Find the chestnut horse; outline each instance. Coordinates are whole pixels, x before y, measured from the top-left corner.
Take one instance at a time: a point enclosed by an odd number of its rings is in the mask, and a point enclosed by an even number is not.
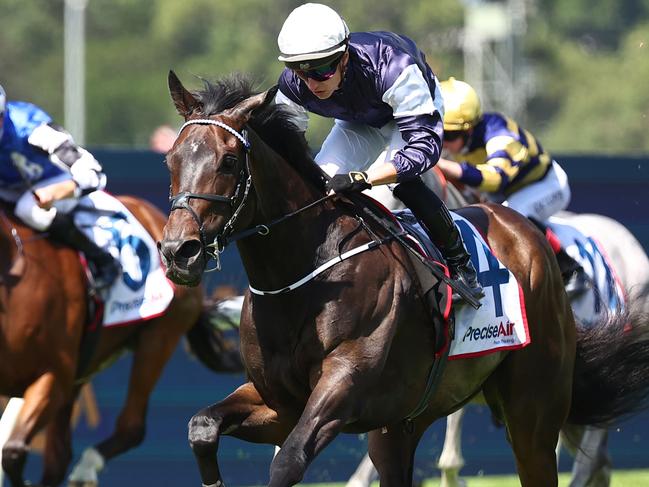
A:
[[[185,122],[166,160],[171,178],[172,210],[159,245],[169,278],[180,284],[197,285],[211,256],[217,257],[227,243],[235,240],[251,286],[244,299],[240,326],[241,348],[249,381],[219,402],[199,411],[189,422],[189,438],[204,486],[222,486],[217,459],[219,436],[226,434],[245,440],[282,446],[270,465],[270,487],[296,485],[315,456],[340,432],[369,432],[369,452],[384,486],[411,485],[415,450],[423,432],[435,420],[458,409],[482,391],[493,413],[505,423],[523,486],[557,486],[555,447],[564,422],[596,423],[639,408],[649,385],[646,326],[624,335],[621,322],[606,328],[607,344],[592,351],[592,337],[576,335],[574,320],[553,253],[543,236],[524,217],[506,207],[484,204],[464,209],[460,213],[482,231],[495,254],[513,272],[522,288],[532,341],[526,348],[448,362],[436,391],[421,414],[412,417],[425,393],[429,371],[435,359],[432,320],[443,320],[440,310],[430,310],[421,295],[415,270],[407,251],[375,221],[363,221],[361,209],[344,197],[324,195],[324,175],[311,158],[302,133],[292,123],[290,110],[272,103],[276,89],[256,95],[242,77],[229,77],[195,92],[187,91],[173,72],[168,73],[172,100]],[[604,390],[606,400],[594,400]],[[618,382],[620,370],[627,381]],[[645,333],[643,342],[635,335]]]
[[[72,455],[70,421],[73,404],[80,385],[128,347],[133,349],[133,359],[126,400],[112,435],[94,447],[92,455],[98,471],[105,461],[137,445],[143,440],[145,432],[145,416],[149,397],[166,363],[174,351],[181,337],[186,333],[200,343],[208,337],[201,288],[176,287],[173,300],[164,315],[133,326],[103,328],[100,332],[93,352],[85,363],[83,377],[78,375],[84,327],[88,321],[88,301],[86,276],[76,251],[55,244],[13,218],[7,208],[0,206],[0,394],[25,397],[13,431],[3,449],[2,465],[14,487],[24,486],[22,475],[30,442],[39,430],[47,427],[42,486],[59,485],[63,480]],[[155,240],[161,238],[165,217],[159,210],[145,201],[132,197],[119,197]],[[219,369],[218,356],[211,367]]]

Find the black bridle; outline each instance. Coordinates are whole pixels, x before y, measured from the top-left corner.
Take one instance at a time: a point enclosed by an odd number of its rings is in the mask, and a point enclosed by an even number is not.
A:
[[[229,197],[217,194],[184,192],[170,198],[171,206],[171,211],[182,209],[189,211],[198,227],[201,244],[206,254],[215,260],[216,268],[211,270],[220,270],[220,256],[233,233],[235,223],[246,204],[252,182],[249,164],[249,158],[251,146],[247,139],[245,130],[240,133],[225,123],[210,119],[193,119],[185,122],[179,130],[179,135],[186,126],[193,125],[215,125],[224,129],[241,141],[245,152],[245,162],[241,169],[236,187],[233,195]],[[224,226],[222,232],[217,234],[212,243],[208,243],[204,227],[204,223],[199,216],[190,205],[191,199],[197,199],[227,204],[231,212],[231,216]]]
[[[233,195],[229,197],[217,194],[184,192],[170,198],[171,206],[171,211],[182,209],[189,211],[198,227],[201,245],[206,255],[214,259],[217,267],[206,271],[221,270],[220,255],[229,243],[254,235],[268,235],[271,227],[319,204],[329,198],[331,195],[325,196],[295,211],[274,220],[266,224],[262,224],[234,233],[234,225],[246,204],[252,184],[252,177],[250,169],[250,155],[251,147],[245,129],[241,133],[224,123],[216,120],[208,119],[194,119],[185,122],[180,128],[179,135],[186,126],[197,124],[202,125],[215,125],[224,129],[241,141],[245,152],[245,162],[239,174],[238,182]],[[213,242],[208,243],[203,221],[190,205],[191,199],[197,199],[221,203],[229,205],[232,214],[220,233],[215,236]]]

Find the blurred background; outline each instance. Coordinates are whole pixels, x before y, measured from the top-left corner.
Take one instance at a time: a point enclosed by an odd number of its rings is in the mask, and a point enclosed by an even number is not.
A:
[[[534,133],[569,173],[573,191],[572,211],[602,213],[624,222],[649,251],[649,89],[649,0],[505,0],[501,1],[441,0],[333,0],[325,2],[343,15],[351,30],[389,30],[408,35],[418,43],[440,80],[451,76],[468,81],[479,91],[485,109],[503,111]],[[201,78],[214,79],[234,71],[249,73],[262,91],[275,83],[282,68],[277,57],[276,37],[287,14],[303,2],[291,0],[0,0],[0,81],[11,100],[25,100],[41,106],[95,154],[107,171],[111,193],[141,195],[167,211],[168,176],[163,163],[164,153],[181,122],[167,93],[167,72],[173,68],[188,88],[200,88]],[[243,376],[217,376],[207,371],[179,348],[152,397],[145,441],[141,447],[111,462],[103,477],[103,485],[199,485],[199,477],[186,440],[186,422],[199,408],[217,401],[244,381]],[[104,437],[112,427],[124,397],[129,358],[124,358],[94,380],[94,395],[87,398],[75,432],[75,460],[84,447]],[[516,468],[502,431],[491,424],[488,410],[474,407],[466,418],[464,439],[467,474],[511,473]],[[227,485],[264,484],[273,449],[227,439],[222,440],[220,457]],[[612,429],[610,446],[616,468],[649,468],[649,414]],[[337,439],[309,470],[306,482],[344,481],[364,454],[364,435]],[[433,476],[445,428],[441,422],[430,430],[418,450],[416,479]],[[228,286],[242,292],[247,283],[234,248],[227,251],[223,271],[207,278],[208,292]],[[332,122],[313,116],[308,135],[312,147],[319,147]],[[35,454],[27,467],[35,480],[40,458]],[[564,457],[560,466],[565,471],[571,463]]]
[[[345,18],[351,30],[390,30],[405,34],[417,41],[440,80],[452,76],[475,84],[486,108],[502,110],[535,133],[550,151],[605,154],[649,152],[649,90],[645,89],[649,73],[649,0],[509,0],[488,2],[475,0],[333,0],[326,2]],[[287,14],[302,2],[291,0],[145,0],[68,0],[68,11],[82,10],[86,35],[75,37],[75,14],[68,14],[69,57],[85,42],[85,143],[94,146],[146,147],[153,129],[164,123],[179,125],[166,88],[166,73],[173,68],[188,86],[200,87],[198,77],[215,78],[234,71],[250,73],[264,89],[274,84],[283,66],[277,60],[276,36]],[[0,0],[0,78],[11,99],[26,99],[44,107],[59,121],[64,123],[64,72],[65,2],[61,0]],[[329,124],[316,120],[309,134],[313,146],[320,145]],[[68,96],[78,96],[78,89]]]

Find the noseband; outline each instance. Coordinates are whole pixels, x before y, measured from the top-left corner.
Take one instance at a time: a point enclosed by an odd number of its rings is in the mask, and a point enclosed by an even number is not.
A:
[[[252,183],[252,176],[250,170],[250,152],[251,146],[247,139],[245,130],[241,133],[224,123],[216,120],[206,119],[194,119],[186,122],[180,127],[179,134],[186,127],[193,124],[206,125],[215,125],[224,129],[239,139],[243,145],[246,155],[246,161],[240,173],[238,182],[233,196],[229,197],[215,194],[184,192],[170,198],[171,210],[182,209],[189,211],[199,228],[199,233],[202,247],[206,255],[214,259],[216,263],[216,268],[204,271],[209,272],[221,269],[220,256],[228,243],[254,235],[269,235],[270,228],[320,204],[334,195],[326,195],[294,211],[284,215],[265,224],[261,224],[240,231],[234,234],[234,225],[241,211],[245,207]],[[228,204],[233,211],[231,217],[224,226],[222,232],[216,236],[213,242],[208,244],[204,229],[204,225],[200,218],[189,204],[192,198]],[[239,194],[242,194],[238,204]]]
[[[206,254],[215,259],[216,265],[215,270],[220,270],[220,256],[234,230],[234,225],[246,203],[251,185],[251,175],[249,166],[250,144],[247,139],[245,130],[241,133],[224,123],[216,120],[206,119],[193,119],[185,122],[179,130],[178,135],[182,132],[184,128],[190,125],[215,125],[224,129],[241,141],[246,155],[245,163],[240,172],[237,185],[233,195],[229,197],[217,194],[184,192],[170,198],[171,206],[171,211],[182,209],[189,211],[198,226],[201,244]],[[217,235],[212,243],[207,242],[203,223],[198,215],[190,205],[191,199],[197,199],[228,204],[232,213],[230,218],[225,224],[221,233]]]

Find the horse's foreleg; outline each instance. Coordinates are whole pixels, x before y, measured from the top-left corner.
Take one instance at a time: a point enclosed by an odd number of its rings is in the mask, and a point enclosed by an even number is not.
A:
[[[319,452],[328,445],[354,414],[354,406],[360,403],[358,382],[360,382],[352,368],[341,361],[328,361],[333,363],[322,362],[322,375],[312,392],[297,424],[289,435],[271,464],[269,487],[281,487],[295,485],[301,481],[307,467]]]
[[[203,409],[193,416],[189,423],[189,442],[195,456],[199,469],[203,485],[207,487],[222,487],[223,483],[216,457],[220,435],[226,434],[250,442],[281,445],[295,422],[282,418],[281,422],[276,412],[267,406],[252,383],[248,382],[240,387],[222,401]]]
[[[46,425],[47,425],[65,399],[63,391],[59,381],[54,373],[48,372],[41,376],[27,388],[24,394],[24,403],[18,415],[17,421],[13,431],[3,448],[2,465],[13,486],[18,487],[24,485],[22,476],[28,451],[28,446],[36,433]]]
[[[57,486],[61,484],[65,477],[66,471],[72,457],[71,432],[70,422],[75,401],[71,400],[63,406],[49,425],[47,429],[45,449],[43,456],[43,474],[41,484],[45,486]]]
[[[171,324],[157,321],[145,324],[138,337],[137,345],[133,353],[133,357],[126,400],[117,420],[112,435],[93,447],[87,448],[70,475],[69,481],[73,485],[96,485],[98,481],[98,474],[103,468],[106,461],[122,453],[138,446],[144,440],[146,414],[149,398],[166,364],[173,353],[180,338],[180,331]]]
[[[438,462],[438,466],[441,471],[441,487],[459,487],[466,483],[460,480],[459,475],[459,471],[464,465],[464,460],[462,455],[461,446],[462,421],[464,414],[464,407],[447,417],[445,438],[442,452]]]

